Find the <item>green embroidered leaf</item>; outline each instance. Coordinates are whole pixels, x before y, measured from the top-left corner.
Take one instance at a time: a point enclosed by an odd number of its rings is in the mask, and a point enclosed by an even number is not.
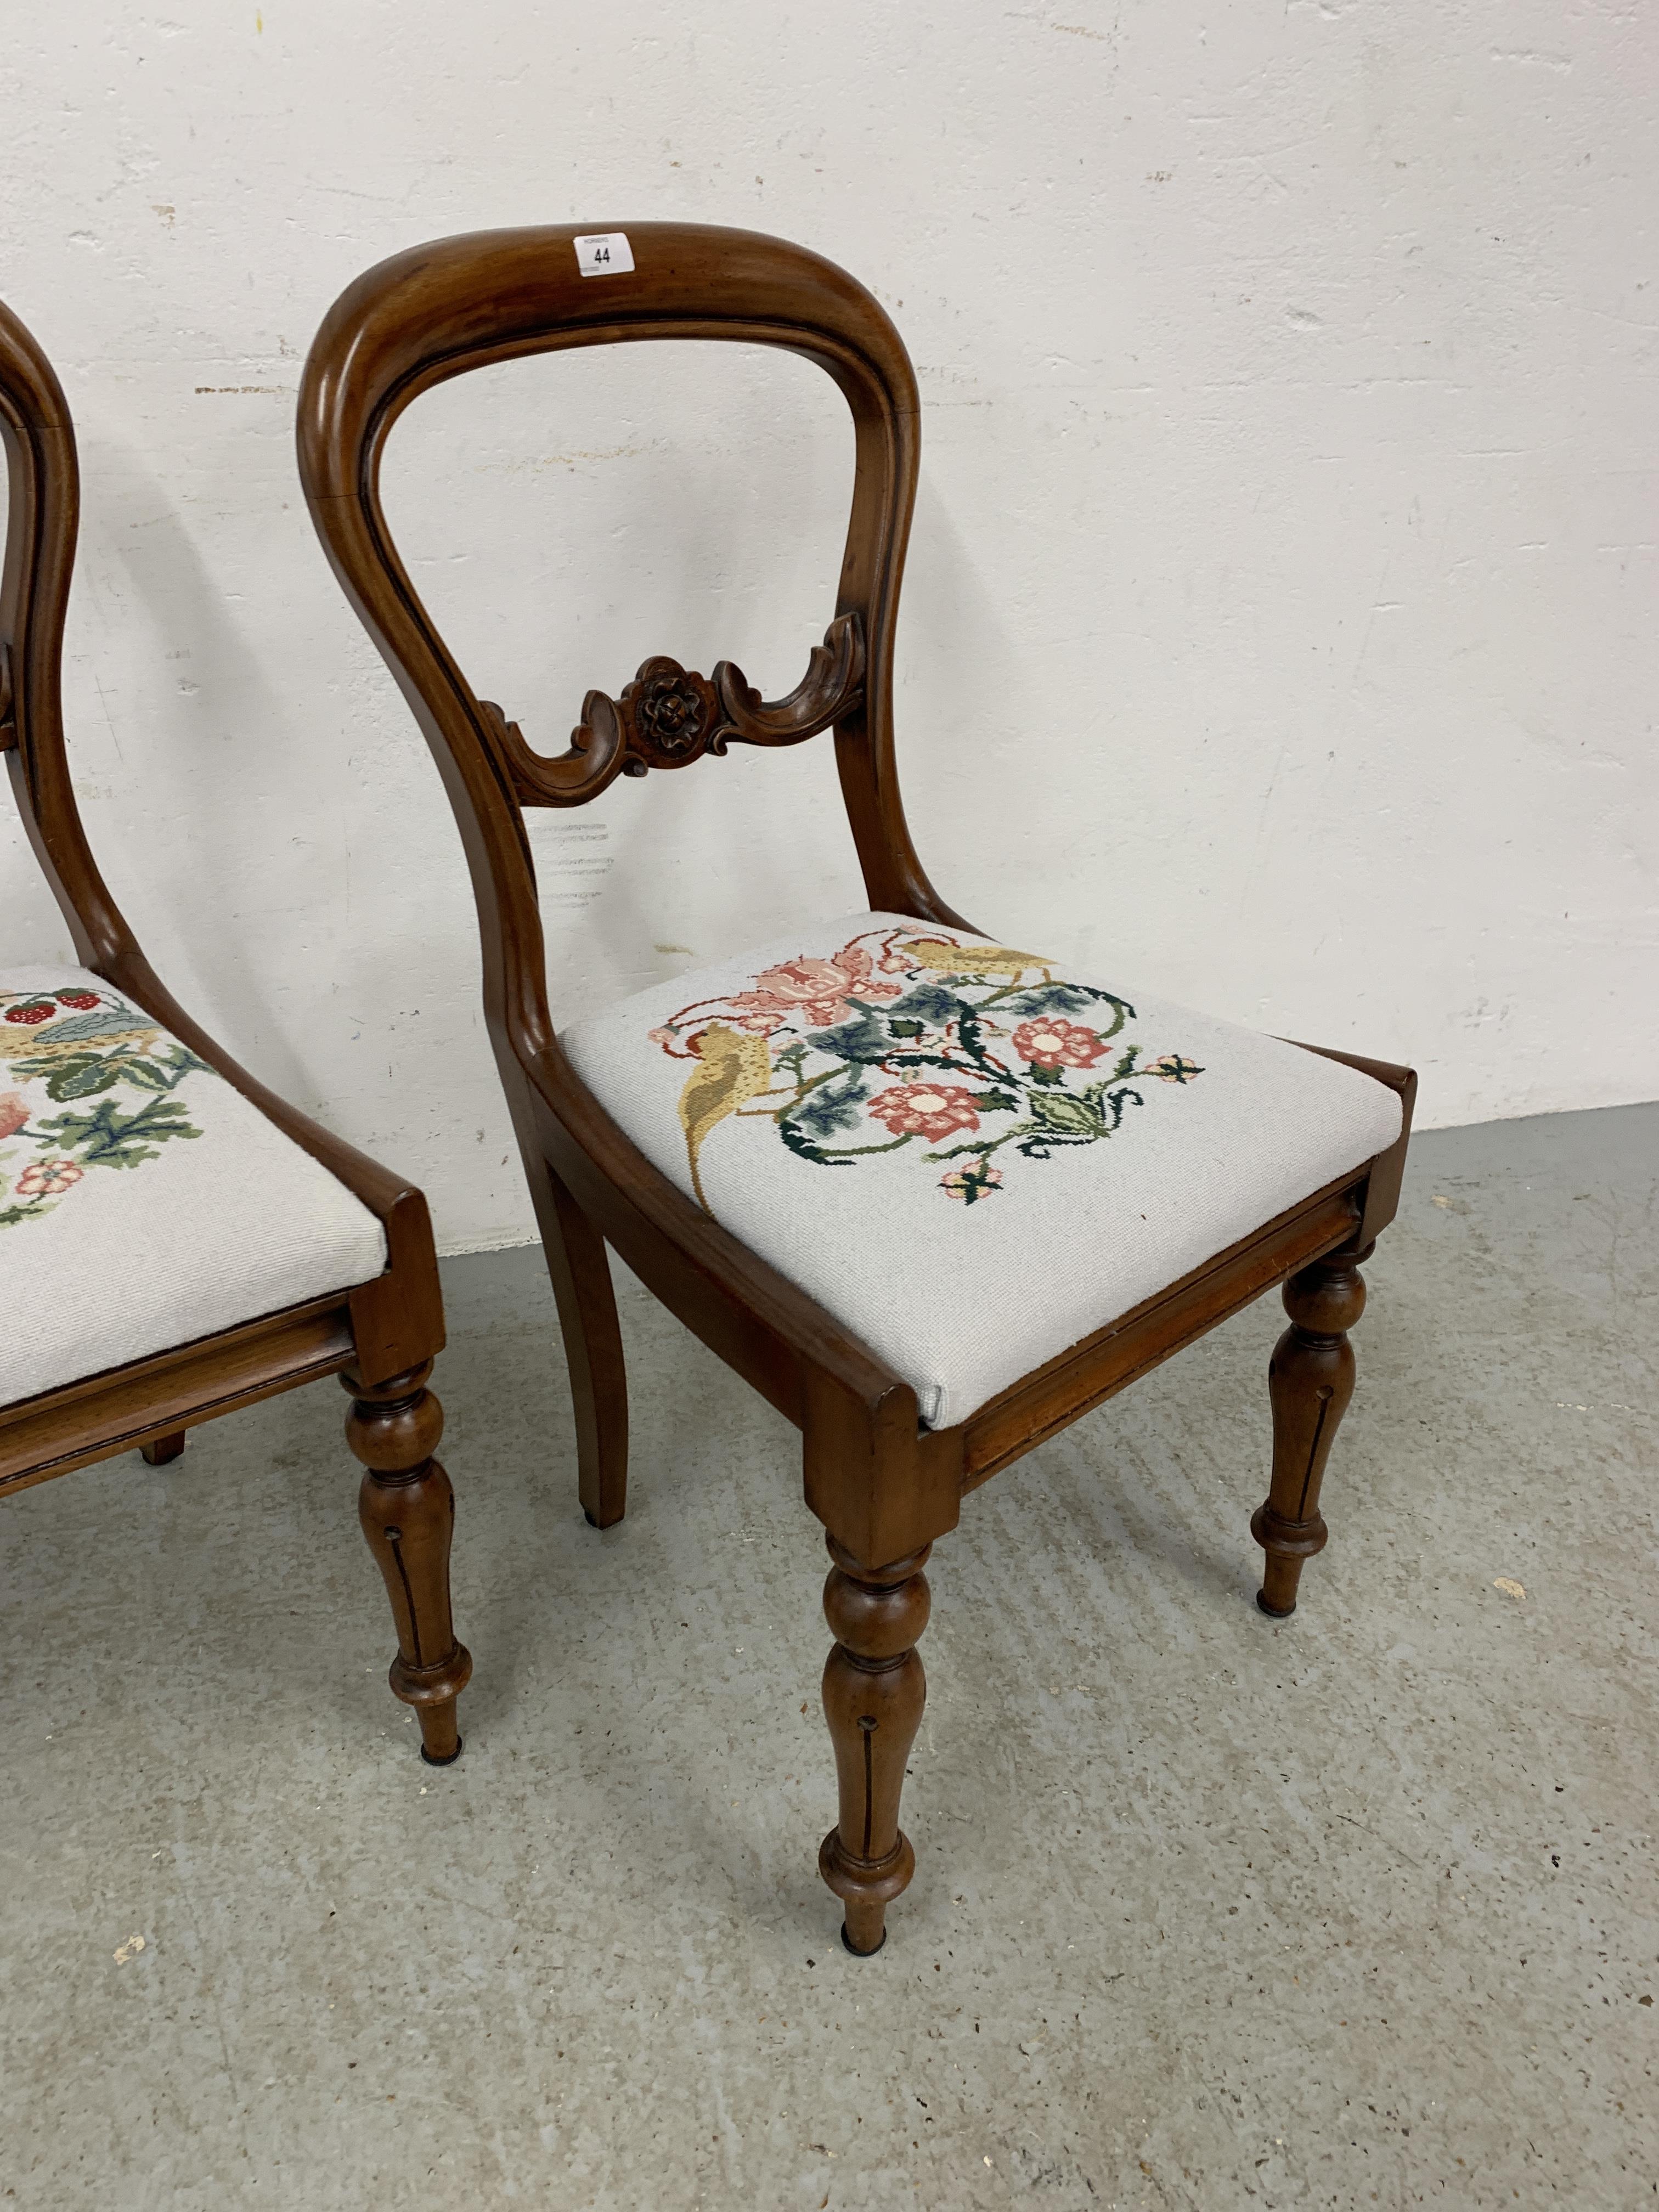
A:
[[[186,1076],[194,1073],[210,1074],[215,1073],[207,1063],[185,1046],[174,1044],[170,1048],[167,1063],[172,1071],[168,1087],[173,1088]]]
[[[62,1050],[14,1062],[12,1076],[25,1080],[44,1080],[48,1095],[58,1103],[97,1094],[122,1081],[158,1092],[171,1091],[190,1073],[211,1073],[205,1063],[183,1047],[174,1046],[166,1059],[158,1059],[147,1053],[127,1048],[125,1042],[115,1049],[102,1053],[88,1048]]]
[[[41,1048],[52,1048],[69,1044],[154,1042],[162,1035],[158,1026],[147,1016],[125,1006],[99,1008],[89,1012],[64,1014],[40,1030],[38,1036]]]
[[[152,1100],[123,1120],[113,1100],[104,1099],[93,1113],[64,1114],[40,1123],[40,1134],[62,1152],[78,1155],[79,1164],[131,1169],[158,1157],[152,1146],[169,1138],[197,1139],[202,1133],[188,1122],[183,1103],[171,1098]]]
[[[923,1034],[924,1024],[917,1021],[899,1018],[890,1013],[887,1024],[892,1035],[908,1039],[918,1037]]]
[[[693,1192],[704,1211],[711,1212],[701,1183],[699,1160],[702,1146],[713,1128],[751,1098],[764,1092],[771,1084],[771,1053],[764,1038],[712,1023],[697,1040],[700,1057],[684,1085],[678,1103],[678,1115],[685,1138]]]
[[[1107,1124],[1098,1101],[1087,1096],[1034,1088],[1028,1095],[1028,1103],[1033,1121],[1041,1130],[1090,1139],[1107,1134]]]
[[[45,1085],[50,1098],[59,1103],[108,1091],[116,1080],[119,1068],[96,1056],[78,1057],[56,1065]]]
[[[1000,1091],[990,1091],[972,1095],[971,1102],[976,1109],[982,1113],[1006,1112],[1014,1110],[1019,1103],[1015,1097]]]
[[[136,1060],[125,1063],[120,1071],[124,1080],[158,1093],[168,1092],[179,1078],[166,1067],[149,1060]]]

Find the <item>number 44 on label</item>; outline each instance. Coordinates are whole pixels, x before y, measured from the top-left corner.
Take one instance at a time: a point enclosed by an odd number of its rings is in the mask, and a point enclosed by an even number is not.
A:
[[[628,236],[623,232],[577,236],[573,241],[580,276],[588,277],[633,272],[635,264]]]

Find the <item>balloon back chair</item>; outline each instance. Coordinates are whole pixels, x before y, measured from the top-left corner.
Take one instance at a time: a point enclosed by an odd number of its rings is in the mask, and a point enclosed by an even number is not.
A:
[[[0,969],[0,1495],[137,1447],[153,1466],[177,1458],[190,1426],[312,1379],[337,1374],[353,1399],[346,1437],[363,1466],[360,1519],[389,1592],[399,1639],[391,1686],[420,1716],[424,1757],[442,1765],[459,1753],[455,1701],[471,1669],[451,1625],[448,1565],[454,1498],[434,1452],[443,1416],[425,1381],[444,1332],[428,1211],[421,1193],[301,1115],[240,1068],[159,982],[100,875],[79,817],[66,757],[60,693],[62,642],[78,522],[78,466],[71,419],[52,368],[21,321],[0,304],[0,426],[9,472],[5,564],[0,591],[0,740],[27,834],[67,921],[77,962]]]
[[[358,278],[325,317],[301,381],[299,467],[317,529],[342,586],[402,687],[447,783],[471,872],[482,933],[484,1007],[557,1297],[574,1401],[582,1504],[600,1528],[624,1513],[628,1404],[606,1242],[674,1312],[803,1433],[805,1500],[825,1527],[832,1561],[823,1604],[835,1639],[822,1686],[839,1781],[839,1816],[819,1855],[851,1951],[873,1953],[915,1861],[898,1820],[902,1785],[926,1690],[916,1644],[930,1610],[924,1564],[969,1492],[1271,1286],[1282,1282],[1291,1324],[1273,1356],[1272,1486],[1251,1526],[1267,1553],[1262,1609],[1289,1614],[1303,1563],[1325,1543],[1320,1479],[1353,1381],[1347,1333],[1364,1298],[1358,1267],[1397,1205],[1414,1080],[1405,1069],[1288,1044],[1073,975],[1051,957],[979,937],[934,891],[911,844],[895,771],[891,699],[895,617],[918,468],[918,392],[902,341],[875,299],[844,271],[795,245],[733,229],[648,222],[610,234],[544,227],[455,237],[404,252]],[[418,394],[479,366],[567,349],[656,339],[726,340],[788,349],[819,364],[841,388],[856,428],[852,514],[834,617],[793,692],[764,702],[729,661],[707,678],[658,656],[615,696],[590,690],[568,751],[546,757],[464,675],[422,603],[388,531],[377,486],[387,434]],[[556,1036],[524,808],[580,806],[623,775],[680,770],[732,744],[791,745],[830,728],[869,909],[792,930],[771,945],[645,992]]]

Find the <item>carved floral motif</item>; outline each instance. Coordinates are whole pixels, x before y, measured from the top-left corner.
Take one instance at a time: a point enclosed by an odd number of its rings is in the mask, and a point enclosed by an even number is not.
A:
[[[480,701],[488,730],[523,805],[569,805],[597,797],[617,776],[684,766],[708,753],[722,756],[731,742],[765,745],[792,744],[818,733],[857,707],[863,698],[865,654],[862,626],[856,612],[838,617],[810,655],[807,673],[795,690],[780,701],[764,702],[732,662],[720,662],[709,679],[662,655],[646,661],[618,698],[590,690],[567,753],[552,758],[538,754],[494,702]]]
[[[635,683],[624,689],[620,704],[624,714],[630,714],[640,750],[655,752],[677,765],[696,757],[711,714],[697,684],[678,663],[665,657],[646,662]]]

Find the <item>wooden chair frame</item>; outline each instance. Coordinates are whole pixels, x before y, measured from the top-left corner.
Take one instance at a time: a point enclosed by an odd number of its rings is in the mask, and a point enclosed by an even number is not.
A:
[[[0,424],[9,476],[6,548],[0,591],[0,739],[27,833],[70,930],[78,959],[183,1042],[356,1196],[383,1223],[389,1258],[380,1276],[0,1407],[0,1495],[137,1447],[152,1466],[177,1458],[191,1425],[316,1378],[337,1374],[354,1401],[345,1425],[349,1446],[365,1468],[360,1498],[361,1524],[386,1582],[398,1634],[390,1685],[420,1717],[423,1757],[443,1765],[459,1754],[455,1704],[472,1665],[451,1623],[448,1567],[454,1497],[434,1451],[442,1430],[441,1407],[425,1383],[445,1334],[430,1221],[422,1193],[310,1121],[249,1075],[185,1012],[155,976],[98,871],[78,813],[66,756],[61,704],[61,650],[79,520],[78,465],[71,416],[50,362],[19,319],[0,303]]]
[[[356,280],[325,319],[301,381],[299,468],[317,529],[339,581],[404,690],[445,779],[471,868],[482,936],[484,1008],[556,1292],[575,1402],[582,1503],[592,1522],[609,1527],[624,1513],[628,1416],[623,1362],[605,1243],[694,1331],[803,1432],[805,1501],[824,1525],[833,1559],[824,1602],[835,1638],[823,1689],[839,1773],[840,1818],[823,1844],[820,1871],[845,1906],[844,1940],[859,1954],[880,1948],[886,1906],[910,1881],[915,1853],[897,1825],[902,1781],[926,1691],[915,1644],[927,1620],[928,1547],[957,1522],[962,1496],[1278,1282],[1293,1322],[1273,1358],[1274,1462],[1270,1494],[1252,1524],[1267,1554],[1263,1607],[1291,1612],[1302,1563],[1325,1542],[1319,1481],[1353,1376],[1346,1332],[1364,1298],[1357,1265],[1395,1210],[1415,1079],[1407,1070],[1334,1054],[1401,1094],[1407,1122],[1398,1143],[1127,1314],[1118,1316],[951,1429],[926,1430],[912,1385],[684,1194],[625,1135],[571,1067],[550,1018],[540,913],[522,808],[581,805],[620,774],[681,767],[730,743],[792,744],[832,724],[842,788],[872,908],[967,927],[927,881],[904,822],[891,726],[894,627],[918,468],[918,394],[898,332],[869,292],[839,268],[800,247],[751,233],[686,224],[631,224],[632,273],[583,277],[568,226],[452,237],[396,256]],[[728,663],[708,679],[651,660],[618,699],[590,692],[568,752],[542,758],[497,707],[475,695],[422,603],[388,531],[378,490],[381,457],[392,424],[421,392],[485,364],[578,347],[656,339],[724,340],[788,349],[823,367],[845,396],[855,426],[855,483],[835,619],[795,693],[763,703]]]

